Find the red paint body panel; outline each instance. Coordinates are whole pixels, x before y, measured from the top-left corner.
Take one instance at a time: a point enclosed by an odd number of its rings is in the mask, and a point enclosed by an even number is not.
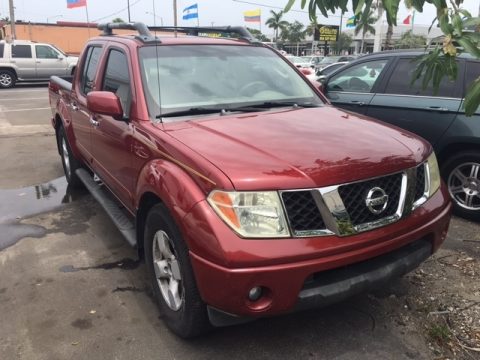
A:
[[[329,105],[313,84],[309,84],[326,103],[325,107],[306,109],[288,108],[252,113],[198,116],[176,122],[159,123],[151,121],[143,90],[137,49],[144,44],[132,37],[97,37],[87,44],[102,46],[103,51],[93,85],[93,91],[101,89],[109,49],[116,48],[127,54],[132,88],[131,114],[128,121],[119,121],[110,116],[90,113],[87,108],[87,99],[79,89],[85,55],[81,58],[70,93],[54,82],[50,86],[50,103],[56,124],[59,118],[65,128],[74,155],[98,175],[132,215],[139,213],[142,198],[153,193],[168,207],[181,231],[191,253],[191,260],[200,293],[206,303],[224,311],[240,315],[257,316],[261,313],[245,299],[250,287],[259,285],[269,287],[272,303],[261,312],[262,316],[282,313],[292,308],[307,277],[314,273],[361,261],[391,251],[421,238],[431,240],[434,252],[443,240],[450,216],[451,205],[444,186],[425,203],[408,216],[393,224],[347,237],[328,236],[303,238],[267,239],[241,239],[219,217],[205,199],[212,190],[280,190],[325,187],[390,174],[414,167],[424,161],[432,151],[431,146],[423,140],[407,132],[362,116],[339,110]],[[249,45],[243,41],[192,37],[164,38],[159,46],[188,44]],[[91,117],[100,123],[94,127],[90,122]]]

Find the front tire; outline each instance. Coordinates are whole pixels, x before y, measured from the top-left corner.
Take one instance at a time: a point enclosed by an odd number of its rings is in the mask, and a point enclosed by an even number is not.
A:
[[[61,158],[64,171],[66,179],[69,185],[73,188],[78,188],[83,185],[81,181],[76,174],[75,171],[81,167],[79,161],[74,157],[67,139],[64,128],[60,126],[58,133],[58,141]]]
[[[13,71],[7,70],[0,70],[0,88],[11,88],[15,86],[16,80],[17,80],[15,75]]]
[[[205,304],[199,295],[189,257],[188,249],[174,220],[165,206],[161,203],[154,206],[149,212],[146,220],[144,246],[145,259],[154,295],[165,323],[171,331],[183,338],[191,338],[207,332],[211,327],[208,318]]]
[[[468,219],[476,221],[480,221],[480,153],[470,151],[459,153],[449,158],[442,167],[442,173],[454,205],[454,213],[459,216]]]

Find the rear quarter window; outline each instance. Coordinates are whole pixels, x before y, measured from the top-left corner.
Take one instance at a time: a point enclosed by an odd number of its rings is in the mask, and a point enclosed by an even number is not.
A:
[[[0,44],[0,58],[3,58],[4,56],[4,44]]]

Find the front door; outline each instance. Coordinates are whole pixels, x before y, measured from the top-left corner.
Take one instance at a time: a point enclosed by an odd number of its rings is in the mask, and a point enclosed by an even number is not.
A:
[[[374,90],[376,85],[379,81],[385,70],[389,59],[377,59],[356,64],[349,67],[338,72],[330,78],[328,80],[325,87],[326,95],[332,103],[334,105],[341,108],[358,113],[365,114],[368,106],[374,95]]]
[[[48,45],[35,45],[36,63],[36,71],[38,79],[48,79],[52,76],[63,76],[67,75],[67,70],[68,66],[67,61],[65,56],[52,47]]]
[[[117,120],[111,117],[98,114],[92,114],[97,125],[92,128],[92,140],[93,168],[97,175],[106,182],[117,197],[126,207],[132,209],[133,203],[132,152],[131,153],[133,126],[129,119],[133,88],[131,80],[131,73],[127,55],[129,49],[121,47],[108,48],[107,59],[103,73],[104,77],[101,81],[101,90],[115,93],[120,99],[124,113],[124,120]]]

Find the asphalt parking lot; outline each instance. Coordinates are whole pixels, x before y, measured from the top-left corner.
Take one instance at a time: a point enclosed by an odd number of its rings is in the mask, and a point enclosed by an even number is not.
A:
[[[201,338],[185,341],[171,334],[161,320],[147,285],[145,266],[137,261],[136,253],[122,238],[104,212],[86,191],[71,192],[66,185],[51,126],[47,87],[39,84],[0,91],[0,278],[0,359],[275,359],[479,359],[476,338],[480,341],[480,225],[454,218],[445,246],[417,271],[374,293],[360,295],[328,308],[259,321],[239,326],[219,329]]]

